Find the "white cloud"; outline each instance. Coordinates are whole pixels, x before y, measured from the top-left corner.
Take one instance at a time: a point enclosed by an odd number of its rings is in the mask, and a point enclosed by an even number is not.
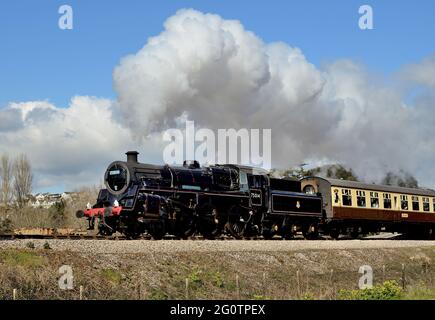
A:
[[[0,110],[0,119],[5,120],[3,114],[15,113],[20,122],[16,128],[0,132],[0,153],[7,153],[14,156],[20,153],[26,153],[31,161],[35,174],[35,189],[59,185],[65,185],[68,190],[78,186],[94,184],[101,182],[105,167],[111,160],[124,158],[124,153],[130,147],[137,148],[131,138],[129,130],[125,128],[113,117],[111,100],[79,96],[73,98],[68,108],[59,108],[47,102],[39,102],[13,103],[4,109]],[[147,145],[141,145],[140,150]]]
[[[418,63],[411,64],[403,68],[399,75],[402,80],[416,84],[428,87],[435,90],[435,54],[431,55],[431,56],[424,59]]]

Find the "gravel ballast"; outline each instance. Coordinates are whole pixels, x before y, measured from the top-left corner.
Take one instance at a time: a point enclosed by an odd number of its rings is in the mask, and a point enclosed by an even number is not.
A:
[[[43,248],[45,243],[48,243],[51,249],[59,251],[67,250],[72,252],[95,253],[112,253],[110,254],[161,252],[167,253],[174,252],[277,252],[311,250],[335,250],[372,249],[410,248],[415,247],[433,247],[435,250],[435,241],[407,240],[341,240],[337,241],[327,240],[312,241],[298,240],[283,241],[277,240],[265,241],[267,240],[250,240],[246,241],[240,240],[218,240],[214,241],[208,240],[162,240],[158,241],[146,240],[70,240],[49,239],[47,240],[39,239],[16,239],[14,240],[6,240],[0,241],[0,249],[15,248],[27,248],[30,242],[37,248]]]

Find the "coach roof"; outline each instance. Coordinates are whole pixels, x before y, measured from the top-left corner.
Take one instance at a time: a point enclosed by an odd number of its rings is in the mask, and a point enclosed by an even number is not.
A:
[[[424,196],[435,197],[435,190],[428,189],[412,188],[401,187],[384,185],[373,184],[369,184],[360,182],[346,180],[327,178],[323,178],[326,180],[333,186],[356,189],[369,190],[385,192],[397,193],[402,194],[417,195]]]

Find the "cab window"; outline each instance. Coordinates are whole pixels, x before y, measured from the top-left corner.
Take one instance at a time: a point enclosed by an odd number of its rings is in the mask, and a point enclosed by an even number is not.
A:
[[[248,186],[248,182],[247,173],[240,171],[239,174],[239,176],[240,190],[245,191],[247,191],[249,189]]]

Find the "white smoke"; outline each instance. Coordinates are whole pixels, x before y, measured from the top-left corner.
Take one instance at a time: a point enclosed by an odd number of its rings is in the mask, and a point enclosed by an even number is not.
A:
[[[386,171],[403,169],[412,172],[425,184],[435,185],[435,174],[432,165],[435,156],[433,123],[435,111],[430,105],[434,100],[408,105],[404,103],[406,93],[377,76],[367,73],[363,67],[351,61],[339,61],[320,69],[309,63],[298,48],[293,48],[284,43],[265,43],[254,34],[244,29],[240,22],[222,19],[219,15],[206,14],[193,10],[181,10],[166,21],[164,31],[150,40],[138,53],[124,58],[114,72],[114,85],[119,97],[118,107],[126,123],[137,136],[142,136],[177,125],[176,119],[183,116],[201,126],[214,129],[221,128],[272,128],[272,161],[275,166],[284,167],[292,166],[308,160],[312,163],[339,162],[354,168],[359,175],[366,179],[379,180]],[[404,69],[404,79],[433,87],[434,60],[430,59]]]

